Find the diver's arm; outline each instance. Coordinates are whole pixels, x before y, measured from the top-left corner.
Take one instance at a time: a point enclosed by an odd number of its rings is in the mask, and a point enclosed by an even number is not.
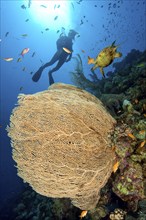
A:
[[[69,53],[68,59],[67,57],[66,62],[69,62],[70,61],[72,57],[72,52],[70,55]]]

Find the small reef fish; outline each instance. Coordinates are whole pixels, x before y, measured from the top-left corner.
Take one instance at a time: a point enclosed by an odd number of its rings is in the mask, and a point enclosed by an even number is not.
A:
[[[80,0],[76,3],[79,4],[83,1],[81,0]]]
[[[6,32],[5,37],[7,37],[9,33],[10,32]]]
[[[142,141],[139,147],[140,148],[144,147],[145,143],[146,145],[146,140]]]
[[[87,210],[83,210],[80,215],[79,218],[80,216],[80,220],[81,219],[86,216],[88,211]]]
[[[33,52],[32,57],[34,57],[35,53],[36,52]]]
[[[22,91],[23,87],[22,86],[18,89],[21,91]]]
[[[32,0],[28,0],[28,7],[29,9],[32,3]]]
[[[56,16],[55,15],[54,20],[57,20],[58,16]]]
[[[44,29],[47,31],[50,29],[48,28]]]
[[[82,53],[85,53],[85,50],[81,50]]]
[[[5,61],[9,62],[13,60],[13,58],[3,58]]]
[[[113,169],[114,174],[117,170],[119,166],[119,162],[118,161],[114,164]]]
[[[23,37],[27,37],[29,35],[25,34],[20,35]]]
[[[129,133],[128,135],[131,139],[135,140],[136,138],[133,134]]]
[[[25,22],[28,22],[29,20],[30,19],[26,19]]]
[[[146,130],[142,130],[138,132],[140,133],[138,134],[146,134]]]
[[[22,60],[23,59],[19,58],[18,57],[17,62],[21,62]]]
[[[59,37],[60,35],[60,37],[65,35],[63,34],[65,33],[60,33]]]
[[[25,71],[26,69],[27,68],[23,67],[22,71]]]
[[[80,25],[84,24],[83,23],[83,20],[81,19]]]
[[[28,8],[24,5],[21,5],[22,10],[23,9],[24,9]]]
[[[71,3],[73,9],[74,9],[74,5],[75,4]]]
[[[40,7],[46,8],[48,7],[44,5],[40,5]]]
[[[28,53],[30,49],[28,48],[24,48],[21,53],[22,57],[23,56]]]
[[[63,50],[69,54],[73,53],[68,49],[64,47],[63,46]]]
[[[94,58],[91,58],[89,55],[88,58],[88,64],[93,64],[94,62]]]

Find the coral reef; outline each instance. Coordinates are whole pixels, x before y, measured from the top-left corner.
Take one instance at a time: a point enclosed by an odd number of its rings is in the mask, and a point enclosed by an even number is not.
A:
[[[120,197],[123,201],[127,201],[127,209],[132,211],[136,211],[138,206],[138,201],[145,198],[145,188],[144,184],[145,180],[144,179],[143,168],[142,164],[145,163],[146,159],[146,150],[142,145],[142,147],[138,145],[145,139],[145,131],[143,130],[139,133],[136,129],[137,124],[136,122],[134,123],[130,126],[126,124],[121,123],[120,119],[119,118],[119,123],[116,129],[115,130],[114,136],[115,150],[119,163],[120,161],[119,171],[116,175],[116,176],[112,185],[113,185],[112,189],[114,193]],[[136,118],[141,116],[137,115],[136,114]],[[140,143],[139,141],[140,138]]]
[[[110,97],[109,94],[102,94],[100,98],[100,99],[106,107],[108,111],[109,111],[112,116],[116,117],[116,116],[119,110],[120,112],[122,104],[122,103],[125,97],[125,95],[123,94],[110,94]]]
[[[144,186],[142,172],[142,168],[139,163],[135,163],[135,162],[129,159],[128,160],[123,162],[122,165],[124,164],[125,166],[125,170],[122,166],[120,174],[116,176],[115,180],[113,184],[113,188],[112,188],[116,195],[117,195],[124,201],[128,201],[128,208],[131,210],[136,211],[137,209],[138,201],[144,198]]]
[[[116,70],[119,71],[123,72],[123,68],[124,66],[124,71],[127,71],[129,67],[130,68],[132,66],[136,65],[136,63],[139,63],[145,61],[146,53],[146,51],[143,52],[143,53],[138,50],[134,49],[133,48],[121,62],[116,62],[113,64],[113,68],[114,66]]]
[[[131,50],[128,54],[121,62],[112,64],[115,68],[114,72],[107,73],[107,78],[96,81],[95,75],[90,75],[94,84],[98,85],[100,92],[98,97],[104,104],[107,109],[118,122],[112,140],[119,165],[118,171],[111,177],[111,181],[108,187],[112,187],[112,191],[117,195],[119,199],[126,203],[124,206],[124,211],[128,211],[124,219],[146,219],[146,214],[143,209],[140,208],[140,204],[145,201],[146,195],[146,119],[145,121],[146,113],[146,58],[146,51],[142,52],[135,50]],[[109,197],[103,204],[104,210],[110,214],[107,208],[106,204],[108,204],[111,196],[108,193]],[[90,90],[94,95],[94,89],[90,88]],[[96,207],[100,206],[100,200]],[[116,208],[121,208],[120,205]]]
[[[73,204],[83,210],[91,210],[95,207],[100,197],[100,190],[106,183],[112,172],[113,165],[115,162],[115,155],[111,147],[111,142],[110,135],[112,134],[116,122],[103,106],[101,102],[94,96],[89,93],[74,86],[62,84],[53,84],[48,90],[32,95],[26,95],[20,94],[18,104],[20,105],[14,109],[11,118],[10,127],[7,129],[12,141],[13,151],[13,158],[17,164],[18,174],[24,181],[29,183],[35,191],[44,196],[56,198],[70,198]]]
[[[34,191],[33,191],[26,183],[24,192],[22,194],[18,204],[17,203],[13,211],[13,215],[12,220],[29,220],[27,219],[36,220],[41,220],[39,219],[48,220],[55,219],[60,220],[64,219],[65,220],[71,220],[78,219],[78,217],[80,212],[77,208],[73,206],[69,200],[70,199],[52,199],[38,194]]]
[[[111,137],[110,136],[119,166],[116,172],[111,175],[107,183],[100,191],[100,198],[95,208],[89,211],[84,219],[99,220],[101,219],[106,220],[119,218],[127,220],[146,220],[146,137],[146,64],[146,51],[142,52],[136,50],[132,50],[128,54],[122,61],[123,62],[114,63],[115,70],[106,74],[107,78],[99,80],[95,74],[88,73],[92,80],[86,78],[83,71],[82,61],[80,56],[74,57],[74,61],[76,62],[75,69],[71,74],[73,82],[79,87],[84,89],[97,96],[103,103],[106,108],[117,121],[117,125]],[[81,211],[71,204],[70,199],[51,199],[38,194],[29,188],[22,196],[23,198],[16,207],[15,211],[16,215],[15,220],[24,219],[30,219],[35,220],[39,219],[48,220],[50,219],[67,220],[79,219]],[[36,149],[41,140],[42,139],[35,139],[37,140],[35,148]],[[116,215],[118,210],[125,215]],[[84,191],[84,185],[80,185],[80,190]],[[30,117],[37,117],[33,114],[30,114]],[[34,154],[35,158],[37,153],[42,153],[39,151]],[[16,153],[21,153],[18,148]],[[85,203],[89,198],[84,198]],[[35,127],[42,133],[39,127]],[[13,148],[13,154],[17,150]],[[77,115],[76,118],[80,112],[80,107]],[[42,128],[45,121],[42,121]],[[53,126],[52,122],[48,125]],[[81,123],[79,127],[83,127]],[[106,137],[106,133],[104,133],[104,137]],[[21,118],[18,114],[18,119]],[[34,133],[37,131],[34,128]],[[22,148],[21,143],[19,148]],[[49,121],[45,119],[46,123]],[[34,134],[30,135],[32,138]],[[82,158],[81,154],[79,160]],[[33,108],[36,109],[37,105]],[[81,153],[84,154],[85,150]],[[21,159],[23,160],[23,155]]]

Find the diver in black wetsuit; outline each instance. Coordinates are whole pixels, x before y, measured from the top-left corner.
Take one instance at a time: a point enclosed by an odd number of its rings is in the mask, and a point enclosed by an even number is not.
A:
[[[33,75],[32,79],[35,83],[36,82],[40,79],[42,73],[45,68],[52,65],[57,61],[58,61],[57,65],[51,70],[50,70],[48,74],[49,78],[50,85],[55,82],[54,81],[52,75],[52,73],[60,69],[61,66],[66,62],[70,61],[72,57],[72,53],[73,51],[72,47],[74,38],[77,33],[76,31],[72,30],[70,30],[68,34],[68,36],[62,36],[58,39],[56,43],[57,45],[57,51],[49,62],[39,68],[37,72]]]

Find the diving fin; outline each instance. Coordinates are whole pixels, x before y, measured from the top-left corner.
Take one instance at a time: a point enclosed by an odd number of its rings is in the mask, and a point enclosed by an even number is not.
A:
[[[48,73],[49,80],[49,84],[52,85],[54,83],[54,79],[53,79],[51,71]]]
[[[37,72],[33,75],[32,79],[34,82],[38,82],[38,80],[39,80],[44,69],[44,67],[40,67]]]

